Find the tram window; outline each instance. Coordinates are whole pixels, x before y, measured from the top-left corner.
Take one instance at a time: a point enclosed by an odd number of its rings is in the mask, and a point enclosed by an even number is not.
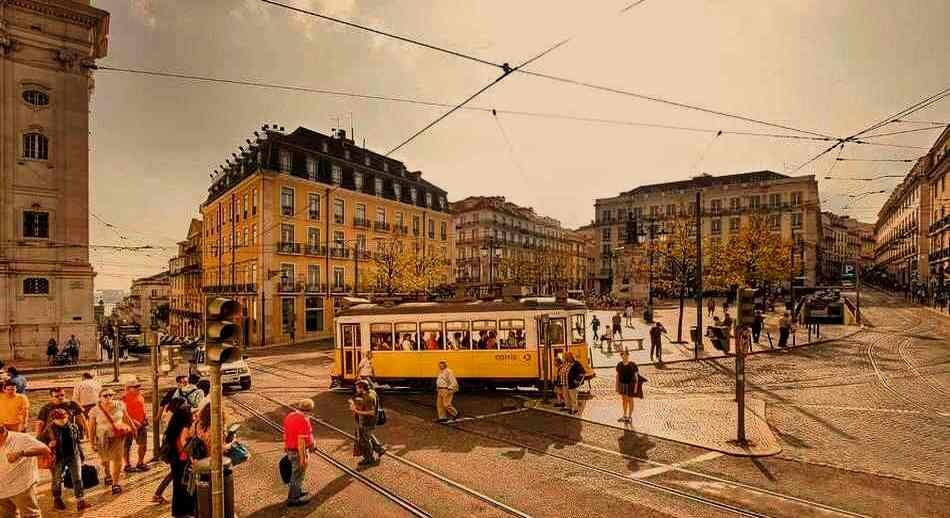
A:
[[[424,322],[420,324],[420,329],[422,337],[420,347],[426,350],[439,350],[444,348],[444,337],[441,322]]]
[[[467,350],[471,348],[471,344],[470,327],[468,322],[458,321],[451,321],[445,323],[447,342],[447,349],[452,350]]]
[[[548,326],[548,339],[551,345],[565,345],[565,334],[564,330],[565,322],[561,317],[556,319],[550,319]]]
[[[417,335],[417,328],[415,323],[395,323],[395,330],[396,338],[398,345],[398,349],[404,351],[419,350]]]
[[[511,320],[501,320],[499,323],[499,333],[500,337],[499,344],[501,349],[522,349],[526,348],[526,339],[523,319],[513,319]]]
[[[498,349],[497,338],[497,322],[493,320],[477,320],[472,322],[473,349],[488,350],[493,350]]]
[[[582,314],[576,314],[571,317],[572,324],[571,327],[572,344],[580,344],[585,342],[585,316]]]
[[[378,351],[389,351],[393,350],[393,328],[392,324],[386,323],[375,323],[370,325],[371,343],[371,350]]]

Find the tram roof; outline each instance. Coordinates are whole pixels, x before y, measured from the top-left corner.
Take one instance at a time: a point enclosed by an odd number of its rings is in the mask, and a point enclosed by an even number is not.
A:
[[[564,301],[558,301],[553,297],[527,297],[515,301],[493,300],[481,300],[462,302],[410,302],[392,305],[372,303],[365,303],[357,304],[339,312],[337,316],[387,315],[402,314],[462,313],[471,312],[492,312],[538,310],[586,309],[586,303],[575,299],[568,299]]]

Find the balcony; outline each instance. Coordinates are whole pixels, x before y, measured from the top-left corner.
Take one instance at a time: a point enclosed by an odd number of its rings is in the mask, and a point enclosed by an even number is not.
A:
[[[365,228],[367,229],[371,227],[371,223],[370,220],[363,218],[353,218],[353,226],[360,228]]]
[[[334,284],[331,288],[331,293],[348,293],[352,291],[352,287],[350,285],[340,284]]]
[[[298,293],[303,291],[303,283],[287,282],[282,281],[278,283],[277,290],[280,293]]]
[[[387,232],[391,229],[389,223],[381,221],[376,221],[373,226],[374,230],[378,232]]]
[[[293,207],[287,206],[282,206],[281,209],[281,214],[284,216],[292,216],[294,215],[294,211]]]
[[[399,234],[403,235],[407,235],[409,232],[409,228],[403,225],[393,225],[393,229],[392,227],[393,232]]]
[[[358,260],[368,260],[372,259],[372,253],[364,249],[359,250],[354,250],[353,252]]]
[[[317,220],[320,219],[320,215],[319,211],[313,210],[309,210],[308,213],[309,219],[313,220]]]
[[[301,248],[302,248],[300,243],[286,242],[281,241],[277,245],[277,253],[282,254],[290,254],[297,255],[301,254]]]
[[[304,248],[304,254],[310,256],[325,257],[327,253],[327,247],[323,246],[307,244]]]
[[[307,283],[305,286],[305,293],[326,293],[327,289],[327,285],[319,283]]]
[[[335,246],[330,248],[330,256],[333,258],[348,258],[350,255],[350,250],[341,246]]]

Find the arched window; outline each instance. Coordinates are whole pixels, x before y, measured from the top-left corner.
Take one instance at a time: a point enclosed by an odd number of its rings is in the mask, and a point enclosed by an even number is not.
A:
[[[26,278],[23,282],[23,293],[26,295],[42,295],[49,294],[49,280],[45,278]]]
[[[34,106],[48,106],[50,100],[48,94],[39,90],[33,89],[27,89],[22,92],[22,96],[25,102]]]
[[[33,159],[48,160],[48,138],[41,133],[31,132],[23,135],[23,157]]]

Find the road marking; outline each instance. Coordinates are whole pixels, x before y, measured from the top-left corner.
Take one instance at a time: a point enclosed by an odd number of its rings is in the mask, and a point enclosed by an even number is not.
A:
[[[522,407],[514,410],[502,411],[486,414],[472,416],[468,416],[455,419],[450,421],[452,423],[456,423],[474,420],[489,418],[499,416],[514,414],[524,412],[530,410],[530,409],[526,407]]]
[[[683,466],[702,462],[721,457],[725,454],[718,452],[709,452],[693,458],[663,466],[640,470],[630,474],[630,478],[641,479],[649,478],[664,473],[675,470]]]

